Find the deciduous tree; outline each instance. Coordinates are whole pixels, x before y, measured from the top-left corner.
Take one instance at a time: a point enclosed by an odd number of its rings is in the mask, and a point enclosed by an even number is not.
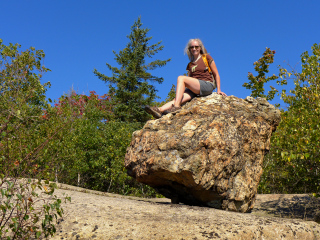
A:
[[[52,129],[51,134],[45,134],[42,130],[43,123],[45,122],[44,111],[49,112],[50,108],[45,98],[46,87],[50,84],[41,84],[40,80],[43,74],[49,70],[42,65],[42,59],[45,57],[43,51],[32,48],[23,51],[19,51],[21,45],[15,44],[4,45],[0,38],[0,195],[0,239],[28,239],[32,237],[47,237],[54,234],[55,230],[54,221],[58,215],[62,215],[61,200],[53,195],[54,189],[54,185],[44,184],[40,181],[39,174],[40,169],[45,170],[45,166],[39,166],[39,163],[46,153],[46,148],[54,136],[58,129]],[[38,178],[38,181],[31,181],[30,177]],[[41,205],[37,205],[41,200]]]
[[[274,54],[277,52],[273,50],[270,50],[270,48],[266,48],[265,53],[264,51],[263,55],[258,61],[254,62],[255,67],[254,68],[258,74],[259,75],[255,76],[250,72],[248,74],[249,83],[244,83],[243,86],[252,91],[251,96],[255,98],[258,97],[262,97],[268,99],[266,100],[271,100],[273,99],[276,92],[278,92],[275,88],[271,86],[271,90],[269,91],[267,95],[265,95],[265,91],[264,87],[265,83],[279,78],[274,74],[270,77],[265,76],[269,71],[269,67],[274,61]]]
[[[287,193],[307,193],[320,191],[320,125],[319,121],[320,117],[320,45],[314,44],[312,48],[312,56],[306,51],[301,56],[302,72],[288,71],[282,67],[280,70],[280,76],[285,82],[293,78],[295,87],[288,93],[284,90],[281,95],[284,102],[288,105],[288,109],[282,112],[282,120],[277,130],[272,137],[272,145],[270,153],[266,159],[266,169],[262,179],[261,190],[272,191]]]

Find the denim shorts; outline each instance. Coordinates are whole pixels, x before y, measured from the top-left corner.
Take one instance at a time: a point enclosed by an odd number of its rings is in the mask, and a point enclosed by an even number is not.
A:
[[[185,93],[189,94],[191,97],[192,98],[196,97],[197,96],[206,96],[211,94],[216,87],[214,82],[205,81],[198,79],[198,80],[200,84],[200,93],[198,94],[193,93],[191,90],[187,89],[186,88]]]

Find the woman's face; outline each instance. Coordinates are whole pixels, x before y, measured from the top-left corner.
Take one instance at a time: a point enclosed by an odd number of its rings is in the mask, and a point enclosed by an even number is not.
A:
[[[196,56],[200,54],[201,47],[200,46],[198,42],[196,41],[192,41],[190,45],[189,49],[192,55]]]

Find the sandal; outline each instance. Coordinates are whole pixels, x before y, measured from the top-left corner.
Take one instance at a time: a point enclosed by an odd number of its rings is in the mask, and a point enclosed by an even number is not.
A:
[[[173,105],[171,106],[173,107],[165,111],[165,114],[176,112],[176,111],[181,110],[181,106],[177,107]]]

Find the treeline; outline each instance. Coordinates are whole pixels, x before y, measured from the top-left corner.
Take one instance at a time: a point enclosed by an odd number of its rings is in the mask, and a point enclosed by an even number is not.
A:
[[[153,82],[162,83],[163,79],[152,75],[150,71],[156,68],[165,66],[170,59],[145,62],[163,49],[161,42],[150,44],[151,37],[147,36],[149,29],[143,28],[139,17],[132,27],[127,46],[118,53],[114,52],[116,61],[120,67],[114,67],[107,63],[108,69],[112,72],[112,76],[107,76],[94,68],[94,74],[109,85],[109,90],[105,95],[99,96],[93,91],[86,95],[72,91],[56,100],[47,99],[45,94],[50,83],[41,84],[40,79],[49,69],[41,64],[45,55],[43,51],[32,48],[22,51],[19,44],[4,45],[0,39],[0,188],[1,192],[0,213],[0,238],[8,237],[8,239],[48,236],[55,233],[54,218],[64,213],[60,206],[61,200],[53,196],[55,185],[41,182],[21,179],[41,179],[70,184],[91,189],[128,195],[147,197],[154,197],[158,194],[151,188],[137,182],[126,174],[123,163],[124,156],[134,131],[140,129],[150,117],[142,108],[146,105],[158,105],[156,91]],[[254,63],[257,77],[250,72],[248,76],[249,82],[243,85],[252,91],[252,97],[264,97],[271,101],[279,93],[288,108],[282,109],[282,120],[277,130],[272,136],[270,153],[266,157],[264,163],[264,171],[259,188],[259,193],[319,193],[319,158],[320,138],[319,125],[320,103],[319,99],[320,51],[319,45],[315,44],[312,48],[312,56],[306,52],[301,55],[302,69],[300,73],[280,68],[280,73],[267,78],[268,68],[273,61],[275,52],[267,49],[260,60]],[[295,88],[288,93],[284,91],[280,92],[273,86],[267,94],[264,89],[264,84],[270,81],[275,81],[280,85],[284,85],[290,80],[295,81]],[[171,100],[175,93],[173,86],[166,100]],[[40,208],[35,208],[35,203],[41,199],[44,203]]]
[[[161,42],[150,44],[151,37],[147,37],[148,29],[142,28],[140,18],[134,23],[126,48],[115,55],[121,69],[107,65],[112,72],[112,77],[108,77],[94,69],[94,73],[99,78],[109,84],[109,93],[99,97],[93,90],[88,96],[72,91],[56,100],[46,99],[46,91],[50,83],[41,84],[41,78],[49,69],[42,65],[45,55],[43,51],[32,48],[22,51],[20,45],[14,44],[4,45],[0,39],[0,190],[1,194],[0,207],[0,238],[13,239],[26,239],[30,237],[46,237],[54,234],[55,230],[54,221],[56,217],[63,214],[63,210],[60,205],[61,201],[54,194],[55,185],[39,181],[44,179],[102,191],[145,197],[153,197],[160,196],[150,187],[139,183],[127,175],[124,167],[123,160],[133,132],[141,128],[150,117],[143,109],[144,105],[154,105],[157,97],[155,88],[150,82],[162,83],[163,79],[150,74],[149,71],[163,66],[170,60],[157,60],[146,63],[147,58],[150,58],[163,48]],[[41,201],[41,206],[36,205]]]
[[[242,85],[252,91],[251,97],[263,97],[271,101],[276,94],[280,96],[285,105],[281,110],[281,121],[275,133],[272,135],[270,152],[266,156],[264,162],[264,172],[259,187],[259,193],[312,193],[316,196],[319,196],[320,186],[320,98],[320,45],[315,43],[312,47],[312,55],[306,51],[301,56],[301,72],[293,70],[289,71],[283,67],[279,67],[279,74],[268,77],[266,75],[269,71],[269,65],[273,62],[275,52],[267,48],[262,57],[254,63],[257,74],[255,77],[251,72],[248,75],[249,82]],[[285,89],[280,92],[277,88],[287,85],[289,81],[293,81],[295,87],[288,92]],[[265,84],[270,81],[276,81],[277,87],[270,86],[270,90],[267,93],[264,88]]]

